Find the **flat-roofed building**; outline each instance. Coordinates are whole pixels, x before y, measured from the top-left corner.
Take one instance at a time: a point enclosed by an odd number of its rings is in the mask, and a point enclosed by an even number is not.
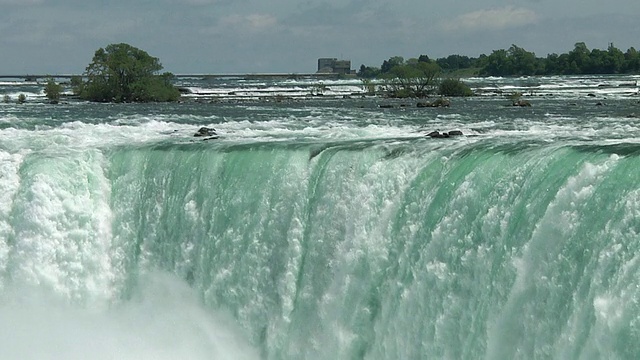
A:
[[[351,65],[351,60],[339,60],[336,58],[319,58],[318,61],[318,68],[317,73],[324,73],[347,74],[352,74]]]

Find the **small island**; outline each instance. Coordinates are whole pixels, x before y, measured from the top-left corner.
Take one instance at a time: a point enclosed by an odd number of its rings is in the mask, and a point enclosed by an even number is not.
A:
[[[180,97],[180,91],[170,82],[173,76],[170,72],[159,73],[163,68],[158,58],[150,56],[147,52],[127,44],[122,43],[109,45],[96,51],[91,62],[87,67],[83,75],[71,78],[71,83],[74,94],[81,99],[96,102],[112,102],[116,103],[131,102],[164,102],[177,101]],[[59,99],[60,88],[50,79],[45,90],[48,99],[56,101]]]

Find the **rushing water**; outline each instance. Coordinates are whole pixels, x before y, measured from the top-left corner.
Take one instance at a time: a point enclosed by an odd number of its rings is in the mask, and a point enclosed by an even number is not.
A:
[[[480,96],[452,100],[451,108],[415,108],[415,103],[364,96],[358,81],[324,82],[322,90],[311,80],[292,80],[277,82],[185,79],[179,84],[191,90],[182,104],[95,104],[72,101],[55,106],[45,103],[40,83],[0,82],[0,95],[8,94],[10,102],[0,104],[0,359],[636,359],[640,357],[640,130],[637,76],[604,77],[482,78],[466,80]],[[205,142],[192,136],[200,126],[215,127],[221,138]],[[512,107],[504,95],[520,90],[533,107]],[[444,140],[424,137],[431,130],[461,130],[465,135]],[[14,102],[20,92],[28,95],[25,105]]]

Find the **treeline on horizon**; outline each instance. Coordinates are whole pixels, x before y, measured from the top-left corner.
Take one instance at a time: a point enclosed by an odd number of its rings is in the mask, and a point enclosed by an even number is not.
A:
[[[494,50],[490,55],[483,54],[477,57],[471,57],[460,55],[451,55],[433,60],[426,55],[421,55],[417,58],[405,59],[399,56],[392,57],[382,63],[381,67],[373,67],[362,65],[356,74],[362,78],[372,78],[383,77],[390,73],[394,67],[403,66],[411,66],[421,62],[436,63],[443,73],[485,76],[523,76],[546,75],[572,75],[640,73],[640,54],[633,46],[624,53],[611,43],[606,51],[597,49],[589,50],[584,42],[579,42],[574,45],[574,49],[567,53],[559,54],[551,53],[544,58],[536,57],[535,53],[528,51],[521,47],[514,45],[507,49]]]

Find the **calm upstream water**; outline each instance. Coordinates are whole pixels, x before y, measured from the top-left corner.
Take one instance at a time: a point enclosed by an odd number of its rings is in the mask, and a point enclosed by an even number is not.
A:
[[[73,101],[56,105],[46,104],[41,84],[18,81],[0,82],[0,96],[8,95],[9,103],[0,103],[0,359],[640,359],[640,110],[637,75],[604,77],[466,78],[478,97],[452,100],[451,108],[417,108],[415,102],[363,96],[361,82],[301,80],[266,81],[181,79],[179,85],[189,90],[184,102],[172,104],[96,104]],[[221,138],[205,141],[192,136],[201,126],[214,127]],[[534,106],[528,108],[512,107],[506,95],[518,91]],[[446,139],[427,138],[426,132],[460,130],[465,135]],[[26,104],[15,103],[20,93],[27,95]]]

